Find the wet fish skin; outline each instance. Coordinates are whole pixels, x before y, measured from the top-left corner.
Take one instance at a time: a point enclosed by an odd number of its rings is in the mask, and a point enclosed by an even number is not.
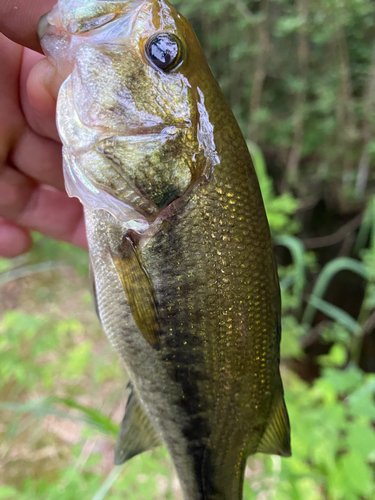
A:
[[[279,370],[280,298],[269,230],[256,175],[242,134],[212,75],[189,23],[165,0],[138,0],[119,2],[61,2],[41,23],[42,45],[49,56],[67,78],[61,89],[58,104],[58,126],[64,146],[64,167],[68,191],[84,203],[97,306],[103,328],[123,360],[134,387],[116,453],[117,463],[158,443],[160,434],[172,457],[186,500],[241,500],[246,458],[257,451],[290,455],[289,427]],[[158,33],[173,33],[181,42],[182,64],[170,72],[161,71],[147,58],[147,44]],[[99,16],[106,23],[95,29],[85,29],[99,22],[89,16]],[[136,423],[148,421],[144,434]]]

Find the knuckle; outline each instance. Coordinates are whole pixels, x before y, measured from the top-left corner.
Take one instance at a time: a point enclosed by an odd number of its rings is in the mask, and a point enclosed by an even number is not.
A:
[[[34,186],[32,181],[23,175],[9,167],[5,166],[0,172],[0,216],[7,218],[11,220],[16,220],[25,209],[25,207],[29,204],[32,194]]]

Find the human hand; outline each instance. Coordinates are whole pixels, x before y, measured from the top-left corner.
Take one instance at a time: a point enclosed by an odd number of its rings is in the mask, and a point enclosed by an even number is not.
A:
[[[0,5],[0,256],[11,258],[29,250],[32,242],[29,231],[34,230],[53,238],[69,242],[80,247],[87,248],[84,220],[82,207],[78,200],[69,198],[64,189],[61,147],[55,123],[55,112],[57,95],[60,83],[53,67],[42,55],[36,32],[39,17],[53,7],[57,0],[1,0]]]

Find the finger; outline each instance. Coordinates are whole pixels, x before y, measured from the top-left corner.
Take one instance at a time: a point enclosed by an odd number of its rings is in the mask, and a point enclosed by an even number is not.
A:
[[[25,86],[30,66],[42,56],[28,49],[22,59],[22,48],[0,34],[0,42],[1,46],[0,59],[0,166],[9,161],[21,171],[43,183],[51,185],[63,190],[63,178],[61,166],[61,144],[41,137],[37,133],[33,133],[25,122],[25,118],[20,109],[20,96],[22,102],[27,101]],[[48,112],[51,116],[52,126],[55,131],[54,114],[54,100]],[[20,82],[21,89],[19,97],[18,91],[19,69],[22,61],[23,67]],[[51,135],[57,135],[56,131]]]
[[[62,82],[58,77],[55,68],[44,57],[42,60],[40,55],[30,50],[26,49],[24,53],[21,74],[21,101],[23,112],[27,122],[35,133],[54,140],[59,141],[59,137],[56,125],[56,101],[59,88]]]
[[[45,185],[39,185],[33,192],[31,198],[17,218],[17,223],[21,225],[41,233],[52,238],[62,240],[87,249],[87,244],[84,220],[83,208],[79,201],[75,198],[69,198],[67,194]]]
[[[35,179],[41,183],[50,185],[64,192],[64,181],[62,169],[62,154],[61,145],[54,141],[42,137],[36,134],[28,128],[19,140],[16,147],[11,154],[9,159],[16,168],[26,174],[27,176]]]
[[[49,186],[37,184],[36,182],[8,166],[2,170],[0,177],[0,216],[16,224],[39,232],[47,236],[72,243],[87,249],[84,225],[83,209],[78,200],[69,198],[67,194],[59,191]]]
[[[37,35],[37,26],[39,18],[53,7],[57,0],[17,0],[17,3],[13,0],[1,0],[0,5],[0,32],[4,33],[10,39],[19,44],[30,48],[41,53],[41,49]]]
[[[25,121],[19,108],[18,78],[22,57],[22,49],[2,35],[0,35],[0,42],[1,46],[0,55],[0,147],[0,164],[6,160],[8,153],[15,145],[18,138],[22,133],[25,125]]]
[[[32,239],[29,231],[10,222],[0,218],[0,256],[7,258],[13,258],[28,251],[32,245]]]
[[[18,218],[23,211],[25,207],[29,202],[33,194],[33,191],[37,188],[38,184],[15,170],[8,166],[4,166],[0,172],[0,217],[16,222]]]

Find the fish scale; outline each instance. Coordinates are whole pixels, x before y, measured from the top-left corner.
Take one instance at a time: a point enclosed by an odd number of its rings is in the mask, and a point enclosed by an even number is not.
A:
[[[233,427],[233,416],[236,425],[242,428],[238,439],[240,449],[249,438],[244,438],[244,430],[249,434],[254,432],[254,427],[246,428],[245,422],[253,420],[251,416],[252,399],[263,406],[263,414],[270,408],[271,392],[267,400],[264,396],[273,374],[265,371],[265,361],[275,373],[276,359],[267,359],[271,356],[264,347],[263,338],[259,331],[267,326],[267,322],[276,325],[276,311],[272,311],[269,297],[263,297],[266,288],[262,281],[253,281],[251,302],[247,300],[248,290],[242,263],[249,270],[248,281],[264,274],[261,268],[264,263],[264,255],[260,253],[254,263],[249,266],[243,248],[252,241],[253,235],[239,238],[241,243],[233,246],[231,239],[236,239],[237,227],[234,223],[232,230],[226,229],[225,240],[217,230],[218,226],[222,228],[231,227],[232,213],[227,202],[227,194],[232,192],[229,179],[225,179],[226,170],[232,176],[233,161],[227,170],[222,162],[224,179],[220,178],[221,169],[215,171],[216,182],[211,182],[208,188],[200,190],[194,199],[189,200],[189,210],[177,215],[171,222],[174,238],[165,232],[156,235],[161,241],[149,245],[142,254],[144,264],[151,276],[152,283],[161,283],[160,289],[156,287],[157,300],[160,305],[166,287],[172,304],[184,304],[185,308],[173,307],[173,323],[186,325],[186,331],[175,331],[175,338],[182,335],[190,344],[188,322],[182,319],[185,311],[192,307],[199,319],[193,323],[203,326],[197,334],[206,347],[199,378],[210,379],[207,406],[215,405],[215,411],[211,418],[216,433],[212,433],[211,442],[219,439],[215,451],[218,456],[235,434]],[[249,409],[238,419],[238,412],[228,413],[227,401],[228,397],[236,399],[237,394],[238,403]],[[259,389],[244,378],[248,373],[252,377],[256,374],[260,379]],[[238,215],[248,221],[250,208],[248,203]],[[238,390],[237,385],[249,383],[253,390]],[[175,275],[184,277],[184,289],[179,286]],[[268,265],[272,265],[271,248],[268,244]],[[188,277],[187,269],[196,269],[195,275]],[[190,251],[181,258],[180,248]],[[210,304],[212,312],[217,321],[210,321]],[[190,235],[190,228],[195,226],[193,241]],[[161,262],[168,262],[173,270],[167,269]],[[252,370],[244,370],[244,365],[250,363]],[[201,246],[203,240],[207,242],[203,253]],[[204,398],[208,391],[203,388],[201,392]],[[160,269],[164,269],[160,277],[156,276]],[[215,219],[223,221],[222,225],[215,223]],[[212,291],[208,298],[207,285]],[[229,347],[228,338],[234,337]],[[220,308],[217,304],[221,302],[225,305]],[[255,266],[259,272],[251,272]],[[258,440],[261,435],[261,428],[258,432]],[[165,276],[172,276],[167,282]],[[261,355],[253,358],[253,353]],[[274,279],[271,273],[271,286]],[[206,366],[204,357],[209,360]],[[259,443],[255,440],[253,448]]]
[[[84,205],[91,261],[93,298],[104,331],[122,359],[131,380],[130,393],[115,452],[115,463],[120,463],[163,442],[168,449],[179,478],[185,500],[241,500],[246,457],[258,451],[290,456],[289,424],[279,370],[280,318],[280,294],[270,234],[258,183],[247,147],[234,117],[210,71],[189,23],[165,0],[108,1],[87,0],[64,0],[39,22],[43,48],[65,78],[58,102],[58,127],[63,143],[65,177],[69,195],[78,197]],[[173,45],[175,56],[166,67],[164,55],[159,67],[156,54],[166,49],[163,40]],[[159,52],[147,52],[156,39]]]

